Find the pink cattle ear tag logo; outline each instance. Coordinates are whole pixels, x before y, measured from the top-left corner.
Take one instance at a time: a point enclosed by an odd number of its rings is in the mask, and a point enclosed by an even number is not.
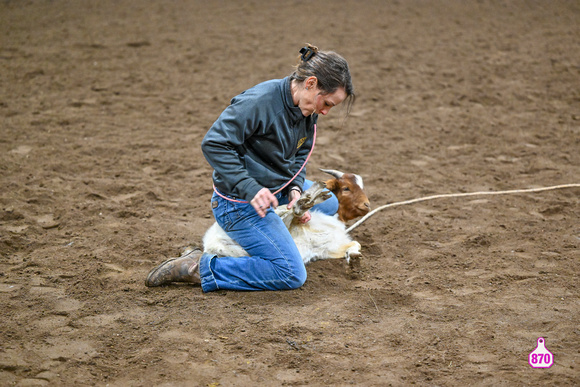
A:
[[[533,368],[550,368],[553,364],[553,355],[550,351],[545,348],[545,339],[541,337],[537,339],[537,345],[536,349],[531,352],[528,357],[529,364]]]

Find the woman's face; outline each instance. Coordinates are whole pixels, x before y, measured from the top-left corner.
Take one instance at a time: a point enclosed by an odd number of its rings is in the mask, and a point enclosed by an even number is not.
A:
[[[347,96],[344,88],[339,88],[331,94],[324,94],[324,92],[317,87],[317,82],[311,83],[309,85],[308,80],[304,83],[306,84],[298,104],[304,116],[308,116],[314,113],[325,115],[329,112],[331,108],[343,102]]]

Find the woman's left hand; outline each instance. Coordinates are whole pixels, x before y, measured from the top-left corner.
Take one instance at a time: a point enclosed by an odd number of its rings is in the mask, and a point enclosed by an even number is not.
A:
[[[276,197],[271,193],[269,189],[264,187],[258,192],[250,202],[253,207],[260,217],[264,218],[267,211],[271,206],[275,208],[278,206],[278,201]]]
[[[289,194],[289,199],[290,201],[287,207],[288,209],[292,208],[295,203],[300,197],[300,193],[294,190],[291,190]],[[299,222],[303,224],[309,222],[311,219],[311,215],[309,211],[307,211],[299,220]]]

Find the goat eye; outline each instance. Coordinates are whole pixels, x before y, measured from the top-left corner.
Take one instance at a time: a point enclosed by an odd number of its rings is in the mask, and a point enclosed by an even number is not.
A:
[[[345,187],[344,186],[343,191],[347,192],[345,191],[350,191],[350,188],[349,187]]]

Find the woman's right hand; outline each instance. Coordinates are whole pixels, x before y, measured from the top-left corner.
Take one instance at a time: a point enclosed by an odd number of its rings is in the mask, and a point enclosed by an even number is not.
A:
[[[271,193],[269,189],[263,187],[254,197],[250,202],[250,203],[261,218],[265,217],[267,211],[271,206],[275,208],[278,206],[278,201],[276,197]]]

